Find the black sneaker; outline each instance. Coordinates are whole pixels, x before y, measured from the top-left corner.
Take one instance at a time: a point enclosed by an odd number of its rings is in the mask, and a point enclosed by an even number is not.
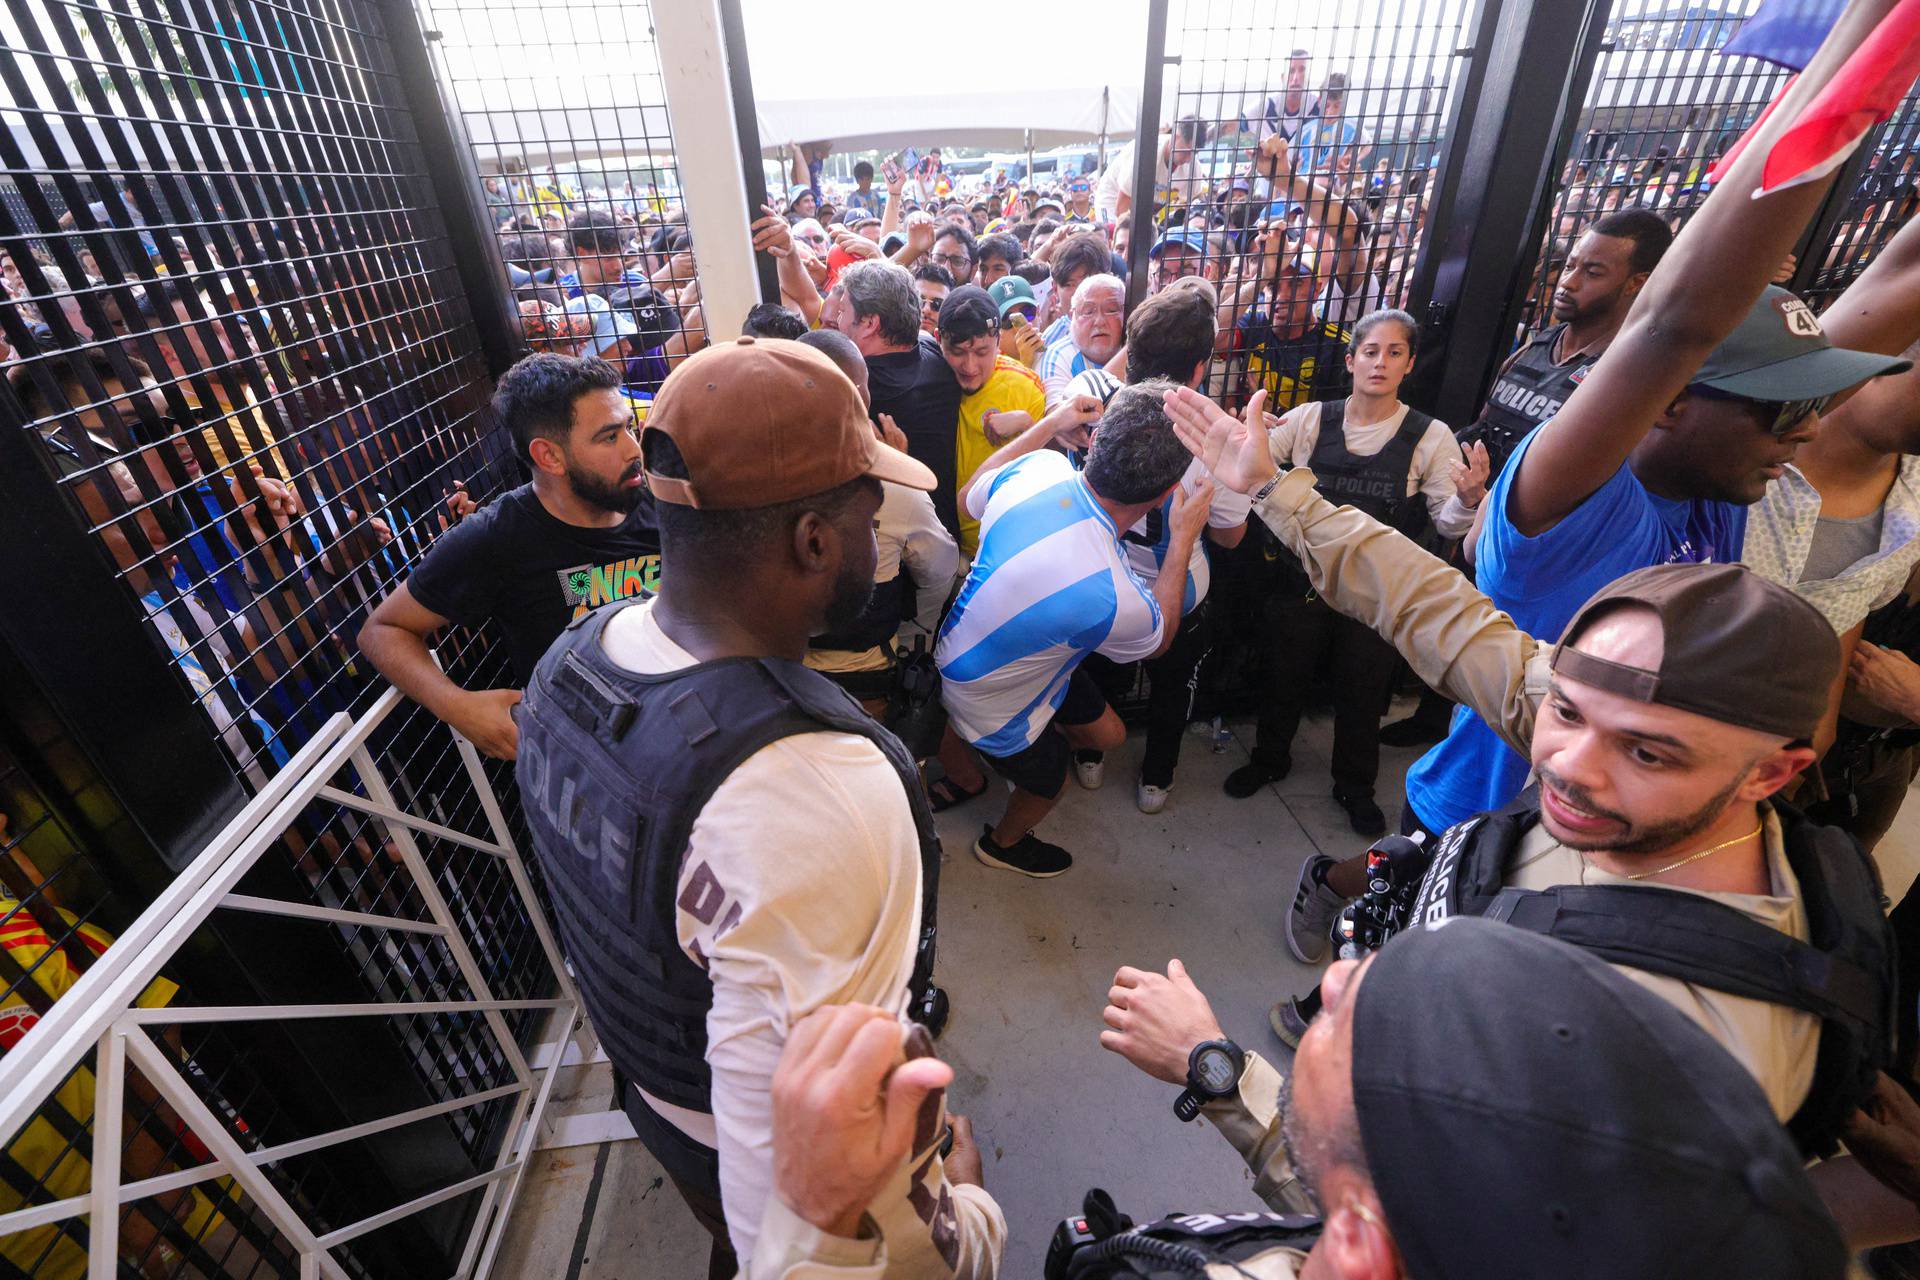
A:
[[[1277,764],[1255,760],[1231,772],[1224,781],[1223,790],[1229,797],[1240,799],[1251,797],[1269,784],[1283,779],[1289,774],[1291,766],[1290,758],[1282,758]]]
[[[1072,867],[1072,856],[1061,847],[1042,840],[1030,832],[1011,845],[1003,847],[994,842],[990,825],[983,828],[982,836],[975,843],[973,850],[976,859],[987,866],[1012,871],[1035,878],[1052,878],[1063,874]]]
[[[1371,796],[1356,796],[1346,795],[1335,789],[1334,798],[1347,812],[1351,828],[1356,834],[1367,837],[1375,837],[1386,833],[1387,827],[1384,813]]]

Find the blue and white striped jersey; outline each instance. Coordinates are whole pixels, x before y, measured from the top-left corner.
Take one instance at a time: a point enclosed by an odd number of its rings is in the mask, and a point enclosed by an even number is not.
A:
[[[1170,546],[1173,497],[1169,495],[1156,511],[1150,512],[1123,534],[1123,550],[1137,577],[1151,590],[1165,561]],[[1252,506],[1249,497],[1219,484],[1210,505],[1208,526],[1228,530],[1246,523]],[[1210,584],[1210,564],[1202,544],[1205,539],[1196,539],[1190,555],[1181,615],[1190,614],[1207,595]],[[1122,384],[1104,369],[1093,368],[1076,375],[1069,383],[1064,399],[1083,394],[1108,402]],[[1189,496],[1200,488],[1209,474],[1197,458],[1180,480],[1179,491]]]
[[[987,755],[1009,757],[1032,743],[1045,728],[1063,698],[1071,672],[1088,653],[1097,651],[1122,664],[1148,657],[1159,647],[1163,621],[1151,593],[1130,569],[1113,522],[1064,454],[1045,448],[980,477],[968,497],[969,512],[982,521],[979,548],[966,581],[941,630],[935,653],[943,678],[943,699],[956,732]]]

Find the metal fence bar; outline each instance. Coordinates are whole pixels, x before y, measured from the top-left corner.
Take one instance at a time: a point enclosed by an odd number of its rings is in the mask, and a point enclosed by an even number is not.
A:
[[[505,815],[489,782],[478,750],[462,735],[455,733],[454,740],[464,768],[473,785],[483,812],[499,846],[507,853],[506,864],[515,886],[526,902],[538,902],[539,897],[526,871],[526,864],[518,849]],[[577,1006],[581,1004],[570,970],[544,911],[534,910],[529,913],[529,923],[534,931],[549,965],[559,984],[563,998]]]
[[[392,806],[333,787],[326,787],[320,793],[321,797],[347,808],[379,817],[388,822],[487,854],[505,857],[506,849],[498,843],[482,841],[439,823],[409,814]]]
[[[197,1133],[226,1173],[237,1181],[253,1200],[264,1207],[276,1226],[304,1252],[317,1253],[320,1270],[332,1280],[347,1280],[345,1271],[330,1257],[265,1174],[246,1159],[246,1153],[227,1132],[225,1125],[209,1110],[194,1089],[179,1074],[173,1063],[155,1047],[144,1032],[132,1031],[123,1037],[129,1056],[145,1076]],[[118,1212],[112,1215],[112,1233],[117,1237]]]
[[[491,999],[491,988],[459,929],[431,868],[423,856],[412,830],[404,824],[391,827],[391,838],[414,880],[413,890],[422,896],[432,917],[448,930],[444,939],[470,991],[480,998],[477,1003],[484,1005]],[[515,1035],[497,1009],[482,1009],[520,1083],[529,1084],[532,1076]],[[363,745],[353,756],[361,782],[375,802],[397,809],[391,791],[370,752]]]
[[[101,1037],[96,1048],[95,1071],[96,1084],[92,1161],[94,1181],[90,1198],[89,1280],[117,1280],[120,1203],[118,1194],[121,1172],[122,1130],[127,1052],[125,1033],[116,1026]]]
[[[315,737],[300,754],[309,772],[287,771],[245,809],[204,854],[193,862],[58,1003],[44,1014],[22,1042],[0,1060],[0,1133],[18,1132],[38,1100],[55,1089],[65,1073],[151,981],[162,962],[157,953],[171,953],[185,935],[202,922],[246,869],[307,804],[327,776],[338,769],[357,746],[351,721],[343,712],[330,722],[327,733]]]
[[[240,894],[230,894],[220,903],[223,908],[294,918],[332,922],[354,927],[373,927],[388,930],[444,936],[448,931],[445,925],[434,922],[424,922],[393,916],[320,907]]]
[[[302,772],[290,772],[213,843],[210,853],[226,853],[218,866],[195,860],[177,901],[164,899],[165,927],[138,921],[125,936],[147,940],[135,954],[116,946],[114,962],[89,973],[58,1007],[64,1015],[33,1028],[0,1064],[13,1080],[61,1082],[87,1047],[96,1047],[97,1086],[89,1192],[0,1216],[0,1232],[34,1229],[88,1217],[90,1266],[112,1277],[121,1264],[118,1225],[122,1206],[231,1177],[300,1255],[302,1273],[346,1276],[342,1262],[328,1252],[379,1229],[475,1192],[481,1193],[460,1254],[459,1276],[480,1276],[493,1259],[564,1054],[545,1051],[536,1081],[502,1014],[553,1009],[563,1037],[578,1024],[578,1004],[571,999],[495,999],[407,825],[396,820],[392,828],[411,887],[432,920],[276,901],[230,889],[310,803],[324,803],[330,778],[348,767],[382,807],[405,819],[368,743],[402,701],[390,690],[360,722],[337,716],[305,751]],[[319,1133],[243,1150],[230,1126],[198,1094],[211,1083],[201,1075],[195,1085],[142,1028],[267,1020],[285,1024],[332,1018],[413,1018],[422,1015],[479,1014],[488,1025],[504,1062],[522,1064],[511,1081]],[[383,929],[435,939],[476,998],[316,1004],[135,1007],[134,998],[213,910],[224,906],[248,912],[285,915],[358,931]],[[512,1099],[500,1141],[484,1170],[331,1230],[314,1230],[273,1183],[288,1161],[442,1117],[472,1112]],[[213,1161],[124,1183],[121,1177],[123,1099],[129,1058],[213,1154]],[[511,842],[504,813],[489,790],[475,790],[506,843],[491,855],[508,864],[514,893],[533,918],[540,913]],[[39,1099],[8,1095],[5,1108],[11,1133],[39,1110]],[[462,761],[475,788],[488,785],[476,758]],[[92,1044],[76,1040],[77,1028],[100,1028]]]
[[[487,1013],[521,1010],[547,1010],[568,1007],[564,999],[525,999],[521,1000],[467,1000],[321,1004],[307,1005],[252,1005],[146,1009],[135,1009],[126,1014],[126,1021],[138,1025],[184,1025],[253,1020],[306,1020],[375,1016],[382,1017],[420,1014]]]
[[[521,1165],[517,1162],[492,1169],[441,1189],[423,1195],[394,1208],[332,1232],[320,1239],[322,1246],[330,1249],[431,1207],[503,1178],[517,1171]]]

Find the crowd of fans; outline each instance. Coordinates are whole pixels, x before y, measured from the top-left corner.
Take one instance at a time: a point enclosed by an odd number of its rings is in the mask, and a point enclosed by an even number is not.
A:
[[[920,1108],[944,1069],[902,1067],[896,1013],[918,980],[861,960],[870,934],[908,957],[929,895],[900,892],[922,811],[979,806],[978,862],[1040,880],[1071,872],[1072,852],[1040,832],[1070,780],[1096,790],[1127,731],[1115,707],[1145,680],[1145,749],[1133,799],[1146,815],[1169,809],[1188,725],[1216,713],[1230,672],[1257,692],[1256,746],[1224,791],[1254,801],[1290,772],[1300,715],[1321,696],[1335,712],[1330,787],[1358,837],[1381,837],[1380,744],[1442,741],[1409,772],[1398,826],[1437,857],[1415,919],[1492,914],[1497,897],[1650,884],[1684,925],[1709,903],[1730,948],[1703,977],[1697,952],[1569,947],[1480,923],[1410,936],[1274,1005],[1273,1031],[1298,1053],[1290,1080],[1230,1041],[1181,964],[1116,974],[1101,1040],[1220,1127],[1275,1208],[1320,1212],[1319,1243],[1266,1274],[1493,1274],[1487,1232],[1446,1233],[1439,1210],[1484,1189],[1532,1275],[1618,1248],[1625,1274],[1676,1274],[1649,1206],[1706,1206],[1748,1274],[1833,1274],[1841,1237],[1856,1247],[1920,1239],[1919,1115],[1891,1076],[1911,1066],[1917,946],[1894,953],[1867,858],[1920,766],[1920,391],[1908,358],[1920,337],[1920,246],[1909,157],[1869,174],[1878,219],[1830,251],[1823,270],[1865,270],[1820,314],[1778,285],[1823,185],[1749,199],[1756,161],[1708,182],[1721,145],[1571,164],[1549,215],[1546,314],[1517,341],[1473,423],[1443,423],[1401,398],[1424,335],[1405,305],[1429,193],[1346,116],[1347,79],[1295,53],[1283,88],[1248,113],[1243,159],[1220,174],[1199,163],[1214,128],[1185,116],[1153,140],[1154,191],[1138,192],[1135,146],[1048,186],[955,178],[935,151],[855,164],[851,189],[824,181],[825,146],[791,148],[790,184],[750,226],[780,285],[735,334],[709,334],[685,215],[653,191],[574,192],[556,174],[484,180],[529,354],[501,380],[494,405],[533,479],[480,505],[456,493],[433,518],[450,526],[360,630],[360,652],[398,686],[495,758],[520,757],[521,689],[553,669],[556,640],[604,606],[653,597],[603,626],[613,666],[661,680],[696,665],[661,616],[800,635],[810,666],[908,738],[928,781],[850,872],[801,811],[755,840],[794,846],[777,868],[708,830],[663,903],[673,965],[713,966],[702,1032],[735,1056],[685,1092],[627,1104],[698,1216],[758,1274],[869,1274],[932,1275],[993,1275],[1006,1232],[962,1120],[938,1154]],[[310,444],[239,388],[178,418],[192,374],[259,361],[244,325],[195,323],[209,302],[158,279],[61,320],[16,308],[34,330],[105,324],[168,367],[94,359],[14,380],[50,451],[110,480],[75,490],[182,662],[228,630],[243,636],[194,686],[208,699],[313,642],[291,579],[352,573],[393,536],[379,496],[302,500]],[[897,452],[815,494],[726,435],[685,374],[705,367],[741,422],[853,412],[859,465]],[[1285,945],[1314,964],[1380,877],[1376,863],[1311,855],[1286,906]],[[508,635],[514,687],[470,690],[436,664],[429,643],[447,625],[491,623]],[[1521,1162],[1455,1193],[1433,1129]],[[775,1017],[725,986],[756,945],[782,1001]],[[854,583],[784,561],[867,540]],[[835,930],[879,864],[878,926],[851,942]],[[1396,680],[1425,685],[1421,712],[1382,731]],[[1675,1196],[1584,1202],[1641,1175]],[[1129,236],[1150,225],[1146,278],[1129,289]],[[778,499],[722,501],[734,467]],[[258,695],[242,699],[259,741],[277,732]],[[1646,1100],[1685,1082],[1714,1106]],[[893,773],[868,769],[860,784],[891,805]],[[1895,909],[1891,934],[1917,934],[1911,896]],[[758,875],[792,896],[732,897]],[[58,418],[67,403],[147,407]],[[1232,1067],[1209,1085],[1203,1050]]]

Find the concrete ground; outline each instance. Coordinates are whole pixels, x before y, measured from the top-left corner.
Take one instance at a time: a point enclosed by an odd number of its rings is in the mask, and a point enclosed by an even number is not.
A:
[[[1089,793],[1072,784],[1042,833],[1071,849],[1077,863],[1069,875],[1043,882],[985,868],[970,856],[971,842],[995,809],[991,794],[940,816],[947,857],[941,886],[939,979],[951,994],[954,1014],[938,1048],[957,1073],[949,1105],[971,1117],[985,1157],[985,1180],[1010,1220],[1006,1277],[1038,1276],[1051,1229],[1097,1185],[1138,1218],[1184,1208],[1257,1209],[1244,1164],[1204,1121],[1184,1126],[1170,1112],[1174,1091],[1099,1048],[1100,1014],[1113,972],[1122,964],[1160,967],[1177,955],[1209,998],[1228,1033],[1249,1049],[1286,1061],[1265,1017],[1274,998],[1310,986],[1314,972],[1292,960],[1282,941],[1281,919],[1301,861],[1316,850],[1343,857],[1364,848],[1329,793],[1330,719],[1303,723],[1291,776],[1257,796],[1238,802],[1221,793],[1221,779],[1247,759],[1252,726],[1235,725],[1235,738],[1216,754],[1205,735],[1188,736],[1170,805],[1157,817],[1139,814],[1132,799],[1141,735],[1109,758],[1105,788]],[[626,1280],[705,1275],[706,1237],[640,1144],[630,1140],[542,1151],[522,1188],[494,1274],[500,1280]],[[1920,867],[1920,809],[1909,803],[1880,853],[1896,900]],[[605,1066],[571,1068],[556,1088],[559,1114],[605,1109],[611,1087]],[[1391,822],[1397,819],[1402,775],[1419,751],[1384,749],[1378,794]]]

